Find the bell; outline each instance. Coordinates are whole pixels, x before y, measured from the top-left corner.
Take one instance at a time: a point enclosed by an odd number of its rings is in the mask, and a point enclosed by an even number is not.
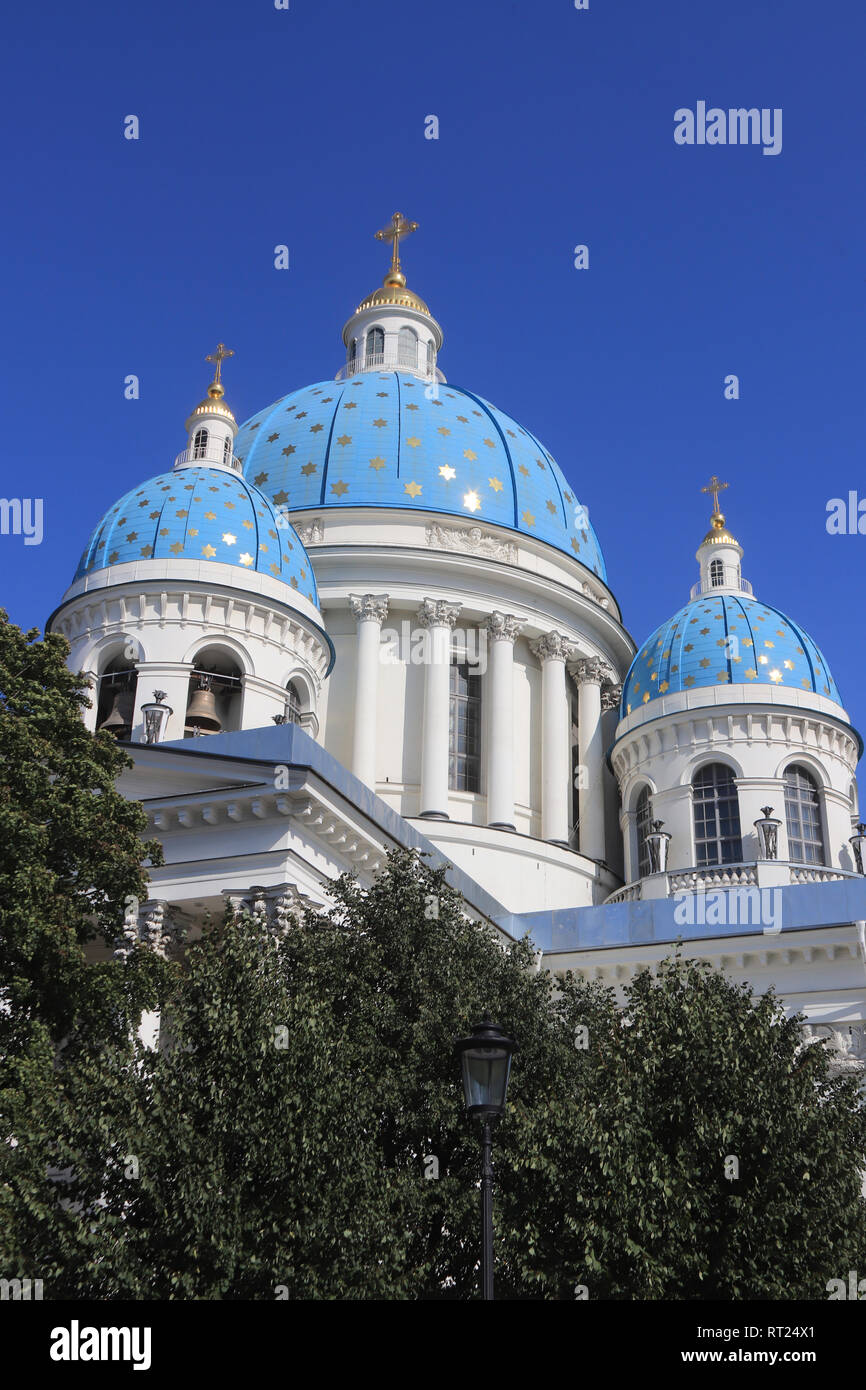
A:
[[[115,691],[110,712],[99,726],[99,730],[106,730],[119,737],[131,732],[134,710],[134,690],[121,688]]]
[[[212,678],[210,674],[204,673],[196,675],[197,688],[190,699],[185,720],[185,730],[195,733],[219,733],[223,725],[217,714],[216,698],[212,689]]]

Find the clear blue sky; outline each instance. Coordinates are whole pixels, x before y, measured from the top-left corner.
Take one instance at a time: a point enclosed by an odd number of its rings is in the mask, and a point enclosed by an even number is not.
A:
[[[827,499],[866,487],[863,461],[864,9],[852,0],[731,0],[722,7],[688,0],[593,0],[583,13],[569,0],[389,0],[293,0],[287,12],[264,0],[19,5],[5,18],[1,92],[5,118],[2,371],[4,495],[45,498],[43,545],[0,536],[1,600],[17,623],[41,625],[63,594],[94,523],[119,494],[170,465],[185,442],[183,421],[208,384],[204,356],[221,337],[237,351],[225,370],[228,398],[240,421],[291,389],[333,374],[342,363],[341,324],[382,278],[385,256],[371,235],[398,208],[422,226],[403,252],[410,285],[430,303],[447,335],[440,363],[451,381],[479,392],[534,430],[552,452],[590,511],[628,627],[638,641],[687,599],[709,505],[698,489],[716,471],[732,485],[722,500],[757,594],[796,618],[823,647],[854,722],[866,729],[860,598],[866,538],[826,534]],[[783,151],[773,158],[756,147],[678,147],[673,138],[675,109],[707,105],[783,108]],[[123,400],[125,374],[141,376],[141,400]],[[274,244],[290,246],[291,270],[273,269]],[[140,141],[123,140],[123,116],[140,117]],[[576,243],[589,244],[590,270],[572,268]],[[741,399],[723,399],[725,374],[739,375]],[[424,117],[439,116],[440,140],[424,140]]]

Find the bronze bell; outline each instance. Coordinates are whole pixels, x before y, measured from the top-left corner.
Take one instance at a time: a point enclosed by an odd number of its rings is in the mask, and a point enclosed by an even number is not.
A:
[[[185,731],[204,733],[219,733],[223,725],[217,713],[216,698],[212,688],[212,676],[208,673],[197,673],[194,677],[196,688],[189,702],[185,722]]]
[[[135,693],[133,689],[127,688],[118,688],[114,693],[112,706],[109,713],[99,726],[99,730],[106,730],[118,737],[126,736],[131,732],[134,712]]]

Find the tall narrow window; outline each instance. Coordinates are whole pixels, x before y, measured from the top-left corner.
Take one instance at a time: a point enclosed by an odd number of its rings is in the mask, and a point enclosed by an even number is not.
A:
[[[435,367],[435,349],[432,340],[427,342],[426,358],[427,356],[427,370],[428,374],[432,375]]]
[[[207,428],[200,428],[195,432],[193,443],[193,459],[206,458],[209,435]]]
[[[450,729],[449,752],[449,787],[454,790],[478,792],[480,787],[481,696],[481,676],[477,667],[465,662],[452,662],[450,669]]]
[[[418,341],[415,332],[410,328],[405,326],[400,329],[398,343],[399,364],[416,368],[418,359]]]
[[[648,787],[644,787],[640,793],[636,805],[635,812],[638,860],[638,876],[642,878],[649,875],[651,866],[647,837],[649,832],[652,815],[652,809],[650,792]]]
[[[223,459],[224,465],[229,466],[231,465],[232,457],[232,441],[231,436],[227,436],[224,442]]]
[[[368,364],[372,362],[382,361],[384,354],[384,333],[383,329],[377,327],[371,329],[366,336],[366,360]]]
[[[819,791],[815,780],[807,770],[800,766],[790,766],[785,773],[785,812],[790,860],[800,863],[825,864],[825,860]]]
[[[732,771],[723,764],[712,764],[701,769],[693,780],[694,818],[696,850],[697,867],[735,863],[742,861],[742,845],[737,791]]]
[[[286,722],[294,724],[300,724],[301,720],[302,704],[299,692],[297,687],[293,682],[289,682],[286,688],[286,704],[285,708]]]
[[[716,558],[711,561],[709,569],[710,582],[712,586],[716,587],[723,586],[724,582],[724,566],[721,559]]]

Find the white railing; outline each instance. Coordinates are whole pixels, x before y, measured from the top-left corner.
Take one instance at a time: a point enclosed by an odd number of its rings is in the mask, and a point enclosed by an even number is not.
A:
[[[862,876],[853,871],[845,871],[829,867],[816,865],[792,865],[790,867],[790,874],[791,882],[795,884],[841,880],[847,878],[858,878]]]
[[[637,882],[632,884],[626,885],[609,896],[604,903],[605,906],[623,902],[637,901],[641,899],[641,883]]]
[[[422,365],[408,356],[382,354],[368,354],[351,359],[339,370],[335,377],[335,381],[342,381],[369,370],[392,371],[406,371],[427,380],[445,383],[446,379],[443,373],[435,366],[429,367]]]
[[[226,457],[222,445],[208,444],[188,447],[176,457],[174,467],[182,467],[189,463],[215,464],[230,468],[238,472],[242,471],[242,460],[233,454]]]
[[[700,891],[708,887],[722,888],[753,885],[757,885],[757,869],[755,864],[736,864],[709,866],[682,872],[669,874],[669,884],[671,892]]]
[[[738,585],[730,585],[726,583],[721,585],[715,585],[698,581],[691,587],[690,598],[693,599],[703,594],[711,594],[715,591],[722,592],[729,591],[733,588],[748,595],[753,595],[753,587],[749,581],[741,579]]]

